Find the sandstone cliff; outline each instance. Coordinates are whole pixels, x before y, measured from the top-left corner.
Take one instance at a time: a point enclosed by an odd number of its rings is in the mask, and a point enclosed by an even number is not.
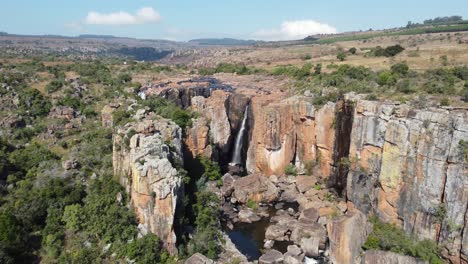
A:
[[[174,223],[177,204],[183,194],[182,179],[176,167],[183,166],[181,150],[182,130],[174,123],[156,116],[152,116],[135,123],[129,123],[114,135],[113,151],[113,161],[114,173],[131,196],[131,205],[144,229],[158,235],[164,241],[166,248],[172,252],[176,251],[176,237],[174,231]]]
[[[467,226],[468,186],[467,166],[459,141],[468,139],[468,115],[467,111],[437,109],[421,110],[412,109],[406,105],[365,101],[357,101],[351,137],[350,158],[351,169],[348,176],[347,196],[363,212],[375,212],[382,220],[400,225],[407,231],[416,234],[422,239],[426,238],[437,241],[446,251],[454,263],[460,263],[467,258],[468,240]]]

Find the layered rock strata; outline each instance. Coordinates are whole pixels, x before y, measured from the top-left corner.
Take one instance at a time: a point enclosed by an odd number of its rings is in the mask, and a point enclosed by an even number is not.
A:
[[[166,248],[172,252],[176,251],[176,237],[174,231],[174,223],[177,204],[183,194],[182,179],[178,172],[177,168],[182,167],[182,130],[174,123],[156,116],[152,116],[135,123],[127,124],[114,135],[113,146],[114,150],[113,159],[114,173],[131,197],[131,204],[141,225],[147,230],[157,235],[163,240]]]

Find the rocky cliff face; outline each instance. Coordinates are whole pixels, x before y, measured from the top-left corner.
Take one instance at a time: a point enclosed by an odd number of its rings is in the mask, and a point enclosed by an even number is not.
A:
[[[183,194],[182,179],[178,172],[177,167],[182,166],[182,130],[174,123],[156,116],[150,116],[135,123],[129,123],[114,135],[113,151],[113,159],[114,173],[131,197],[131,204],[144,231],[149,231],[157,235],[164,241],[166,248],[172,252],[176,251],[176,237],[174,231],[174,223],[177,204]]]
[[[247,171],[252,172],[261,172],[268,175],[284,173],[285,168],[290,164],[295,164],[302,172],[307,167],[315,167],[317,173],[325,177],[330,176],[332,169],[335,131],[334,125],[336,105],[330,102],[318,110],[307,99],[294,97],[278,102],[272,102],[264,101],[260,98],[252,98],[252,105],[253,122],[247,158]]]
[[[467,258],[467,225],[468,187],[467,166],[459,141],[468,139],[468,114],[466,110],[459,111],[438,109],[422,110],[411,109],[405,105],[365,101],[358,101],[355,109],[353,126],[351,136],[350,157],[351,169],[348,175],[347,193],[349,199],[363,212],[375,212],[382,220],[400,225],[407,231],[416,234],[420,237],[437,241],[444,249],[454,263],[460,263]]]

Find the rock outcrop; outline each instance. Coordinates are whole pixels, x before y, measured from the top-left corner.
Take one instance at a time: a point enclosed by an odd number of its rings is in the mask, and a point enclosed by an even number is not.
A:
[[[268,175],[284,173],[286,166],[292,163],[302,170],[307,166],[312,166],[318,162],[318,173],[326,178],[331,174],[333,160],[334,134],[335,103],[329,103],[319,109],[315,108],[306,98],[294,97],[278,102],[270,102],[254,97],[252,103],[254,124],[252,130],[247,159],[247,171],[252,172],[261,172]]]
[[[372,230],[372,225],[367,221],[367,217],[359,211],[355,211],[337,218],[328,222],[327,225],[328,235],[330,242],[330,258],[333,263],[338,264],[348,264],[355,263],[359,258],[362,246]]]
[[[114,148],[113,158],[114,174],[120,181],[130,195],[132,206],[140,223],[148,230],[156,234],[164,241],[166,248],[172,252],[176,251],[176,237],[174,233],[174,223],[177,204],[183,193],[182,186],[182,178],[179,174],[177,168],[183,165],[181,152],[182,130],[173,122],[156,116],[152,116],[135,123],[128,124],[119,130],[114,136],[113,148]]]
[[[461,263],[463,258],[467,259],[468,185],[468,173],[466,161],[460,143],[468,140],[468,112],[464,110],[451,110],[439,109],[417,110],[405,105],[365,101],[357,101],[351,137],[350,156],[351,169],[348,175],[347,196],[363,212],[374,212],[381,220],[401,225],[406,231],[415,233],[422,239],[430,239],[438,242],[445,250],[445,254],[455,263]]]

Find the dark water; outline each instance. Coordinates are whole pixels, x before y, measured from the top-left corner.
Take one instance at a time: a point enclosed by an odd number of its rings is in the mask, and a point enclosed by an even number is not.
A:
[[[270,224],[270,217],[274,216],[277,210],[273,206],[269,207],[269,217],[265,217],[258,221],[250,224],[246,223],[241,223],[235,224],[233,230],[226,230],[227,234],[232,241],[240,252],[246,256],[249,261],[258,260],[263,253],[260,251],[263,249],[266,230]],[[283,253],[287,252],[287,246],[293,244],[293,242],[287,241],[275,241],[273,248]],[[291,208],[295,209],[296,212],[298,208],[297,202],[292,204],[285,204],[284,209]]]

